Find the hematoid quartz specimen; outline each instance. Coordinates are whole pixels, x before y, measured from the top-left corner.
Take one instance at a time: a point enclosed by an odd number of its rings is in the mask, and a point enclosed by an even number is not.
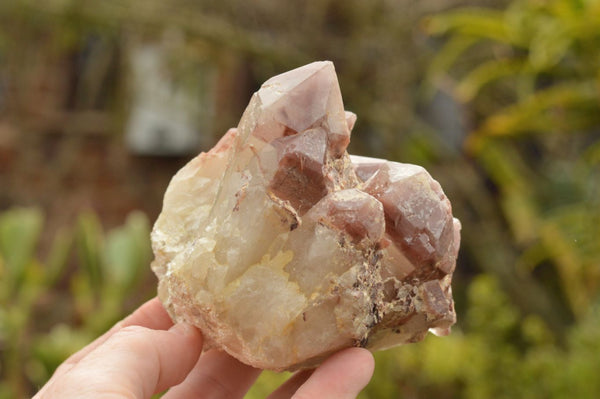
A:
[[[191,322],[202,330],[208,346],[220,348],[245,363],[261,369],[285,370],[312,367],[337,350],[354,345],[376,350],[423,339],[428,330],[444,336],[456,319],[450,285],[460,242],[460,224],[439,184],[422,167],[376,159],[349,156],[346,151],[356,116],[345,111],[333,63],[315,62],[269,79],[252,98],[236,129],[230,129],[213,149],[194,158],[174,176],[165,194],[163,209],[152,231],[152,241],[155,258],[152,267],[159,280],[159,296],[173,320]]]

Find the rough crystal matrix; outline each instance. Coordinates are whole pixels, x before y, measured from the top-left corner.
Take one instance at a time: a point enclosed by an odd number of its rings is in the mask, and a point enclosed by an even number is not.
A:
[[[428,330],[445,335],[456,320],[450,285],[460,241],[460,222],[452,217],[451,206],[440,186],[422,167],[376,159],[349,156],[346,152],[356,115],[344,111],[340,89],[332,62],[316,62],[269,79],[252,98],[236,130],[231,128],[213,149],[194,158],[174,176],[165,194],[163,209],[152,231],[152,241],[155,258],[152,267],[159,280],[158,294],[173,319],[194,324],[202,330],[209,346],[221,348],[241,361],[258,368],[281,370],[315,366],[330,354],[345,347],[360,346],[376,350],[423,339]]]

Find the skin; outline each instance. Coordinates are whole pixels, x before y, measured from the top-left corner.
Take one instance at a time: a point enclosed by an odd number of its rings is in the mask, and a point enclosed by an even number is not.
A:
[[[182,323],[174,325],[158,299],[154,298],[143,305],[96,340],[66,360],[57,370],[45,386],[35,395],[34,399],[91,397],[95,398],[134,399],[150,398],[153,394],[169,390],[162,398],[242,398],[258,377],[261,371],[241,363],[224,352],[213,350],[202,353],[203,339],[200,331],[193,326]],[[332,356],[316,369],[299,371],[270,395],[268,399],[296,398],[355,398],[371,379],[375,363],[370,352],[361,348],[348,348]]]

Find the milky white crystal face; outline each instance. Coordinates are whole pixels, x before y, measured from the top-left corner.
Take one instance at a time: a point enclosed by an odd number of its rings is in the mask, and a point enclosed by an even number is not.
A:
[[[332,62],[316,62],[269,79],[252,98],[236,130],[231,128],[214,149],[193,159],[173,177],[165,195],[163,209],[152,231],[152,241],[155,258],[152,267],[159,279],[159,296],[173,320],[194,324],[202,330],[209,345],[223,349],[241,361],[259,368],[280,370],[314,366],[330,354],[345,347],[360,346],[375,350],[423,339],[428,330],[445,335],[455,320],[450,284],[460,241],[460,223],[452,217],[451,206],[440,186],[422,167],[362,157],[351,157],[345,152],[356,116],[345,111]]]

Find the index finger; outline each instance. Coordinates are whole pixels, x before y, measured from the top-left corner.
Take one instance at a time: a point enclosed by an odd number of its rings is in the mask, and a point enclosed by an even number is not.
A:
[[[322,397],[326,398],[347,399],[356,398],[362,389],[367,385],[373,374],[374,370],[374,359],[372,355],[367,349],[352,347],[343,350],[333,355],[314,371],[306,381],[295,393],[292,397],[296,399]],[[275,398],[281,397],[277,391],[270,397]]]
[[[92,351],[107,340],[118,331],[127,326],[140,326],[155,330],[167,330],[174,324],[170,317],[162,305],[159,299],[155,297],[142,305],[131,314],[124,319],[118,322],[109,330],[94,341],[79,351],[72,355],[57,369],[51,379],[53,379],[62,374],[71,368]]]

